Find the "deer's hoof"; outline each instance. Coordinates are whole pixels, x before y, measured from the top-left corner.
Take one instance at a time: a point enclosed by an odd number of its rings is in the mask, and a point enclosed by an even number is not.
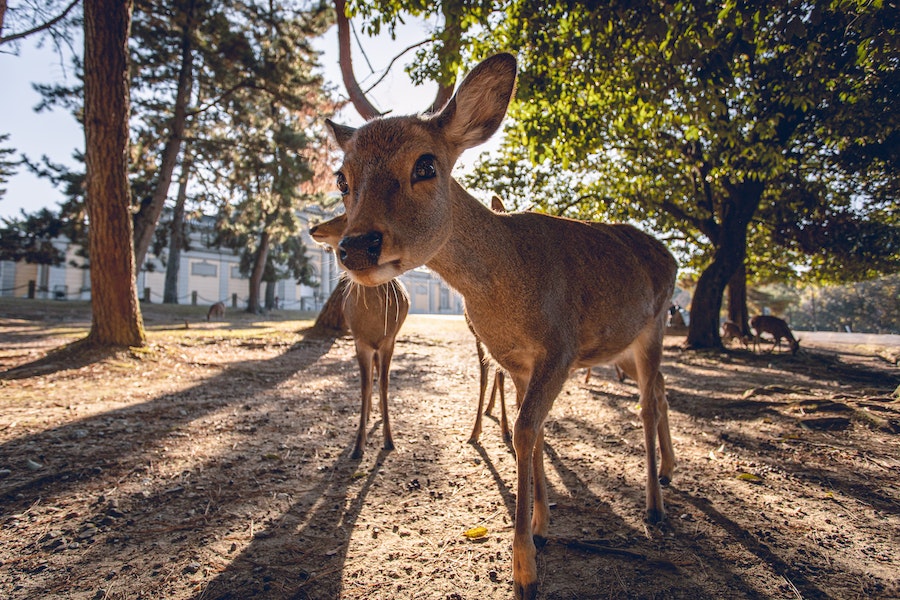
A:
[[[648,521],[652,524],[656,524],[660,523],[664,521],[666,517],[664,509],[657,509],[647,509],[647,517]]]
[[[524,585],[518,583],[514,583],[515,596],[516,600],[536,600],[537,596],[538,588],[537,582],[534,582]]]
[[[662,486],[669,486],[671,482],[671,478],[669,476],[665,475],[660,475],[659,477],[659,481]]]
[[[536,534],[532,536],[536,548],[540,549],[546,546],[548,539],[544,536],[538,535]]]
[[[392,440],[385,440],[383,447],[385,451],[393,451],[395,448],[394,444]]]
[[[354,447],[354,448],[350,456],[351,459],[361,459],[363,455],[363,450],[359,447]]]

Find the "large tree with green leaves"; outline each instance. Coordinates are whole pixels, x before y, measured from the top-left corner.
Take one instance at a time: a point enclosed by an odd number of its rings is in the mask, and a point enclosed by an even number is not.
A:
[[[580,215],[591,218],[610,215],[644,221],[659,232],[677,230],[705,261],[694,292],[688,345],[697,348],[719,346],[718,321],[725,287],[743,267],[750,234],[761,215],[774,217],[763,225],[791,239],[819,243],[810,232],[842,221],[855,235],[866,220],[884,215],[896,196],[898,117],[894,99],[898,94],[897,9],[894,5],[868,2],[678,2],[655,4],[616,2],[599,5],[562,1],[537,4],[522,1],[493,16],[492,32],[475,52],[481,54],[500,48],[519,49],[522,71],[505,147],[511,151],[525,147],[532,162],[582,174],[574,193],[583,198]],[[802,197],[806,203],[803,215],[790,210]],[[809,219],[821,212],[815,225]]]
[[[271,248],[288,248],[287,239],[299,233],[298,211],[304,204],[319,200],[313,191],[325,175],[321,160],[326,137],[320,115],[333,112],[334,104],[327,96],[321,76],[315,72],[317,56],[309,42],[312,37],[323,32],[329,24],[330,12],[320,5],[316,10],[295,13],[277,1],[251,14],[240,47],[242,69],[220,74],[224,83],[235,82],[211,131],[213,135],[207,142],[197,145],[197,160],[204,160],[216,174],[222,204],[217,225],[226,244],[242,247],[253,259],[249,267],[249,298],[247,310],[254,313],[261,309],[260,286],[266,273]],[[242,84],[254,73],[256,85]]]

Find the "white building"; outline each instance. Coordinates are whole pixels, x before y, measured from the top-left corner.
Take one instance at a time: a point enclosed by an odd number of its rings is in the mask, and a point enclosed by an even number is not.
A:
[[[181,252],[177,287],[179,304],[209,305],[222,300],[231,308],[241,309],[246,307],[249,293],[249,280],[239,272],[240,256],[229,249],[208,247],[213,231],[201,224],[191,235],[190,250]],[[77,246],[61,238],[53,243],[66,254],[66,260],[59,266],[37,265],[20,262],[0,261],[0,295],[6,296],[90,300],[90,271],[84,267],[85,260],[76,254]],[[333,215],[314,205],[301,213],[301,234],[314,274],[315,286],[299,285],[293,278],[277,281],[275,291],[280,309],[318,311],[330,295],[338,281],[339,271],[334,255],[312,240],[308,233],[309,223],[328,219]],[[426,267],[404,273],[400,278],[410,292],[410,313],[449,314],[463,314],[463,298]],[[139,270],[136,283],[139,297],[145,302],[162,303],[167,253],[164,249],[160,257],[149,256]]]

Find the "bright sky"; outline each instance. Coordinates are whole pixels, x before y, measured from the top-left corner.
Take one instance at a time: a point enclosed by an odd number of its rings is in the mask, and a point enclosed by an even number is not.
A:
[[[40,100],[39,94],[33,90],[32,83],[73,82],[69,56],[62,58],[54,51],[50,43],[39,49],[35,41],[26,39],[22,44],[18,56],[0,52],[0,70],[4,88],[0,96],[0,134],[10,133],[10,139],[1,146],[12,147],[37,162],[45,154],[55,163],[73,164],[72,155],[75,148],[82,149],[84,144],[83,132],[73,117],[64,110],[36,113],[32,110]],[[369,96],[381,110],[391,109],[394,114],[416,113],[427,108],[437,91],[434,85],[415,87],[410,83],[402,67],[416,56],[413,50],[394,65],[392,72]],[[374,82],[393,57],[409,45],[427,37],[428,25],[422,22],[412,22],[399,28],[396,41],[385,35],[375,39],[360,38],[365,45],[365,53],[377,74],[371,75],[366,61],[359,49],[354,47],[354,67],[364,89]],[[42,207],[56,207],[63,197],[50,183],[34,176],[21,166],[16,174],[5,186],[8,192],[0,202],[0,218],[18,215],[21,209],[31,212]],[[337,31],[333,28],[315,44],[323,53],[322,62],[326,78],[333,87],[343,92],[338,66]],[[350,125],[357,125],[363,122],[351,107],[336,119]],[[470,161],[481,152],[472,150],[466,158]]]

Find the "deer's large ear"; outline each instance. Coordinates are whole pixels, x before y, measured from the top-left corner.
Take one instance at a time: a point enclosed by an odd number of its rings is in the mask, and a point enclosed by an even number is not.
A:
[[[496,132],[502,122],[510,101],[514,94],[516,81],[516,59],[512,54],[504,53],[495,55],[479,63],[465,78],[454,95],[444,108],[434,119],[446,137],[456,148],[458,153],[485,142]]]
[[[356,130],[355,128],[338,124],[328,119],[324,120],[331,130],[335,140],[342,149],[346,150],[346,145],[350,138],[352,137]]]

